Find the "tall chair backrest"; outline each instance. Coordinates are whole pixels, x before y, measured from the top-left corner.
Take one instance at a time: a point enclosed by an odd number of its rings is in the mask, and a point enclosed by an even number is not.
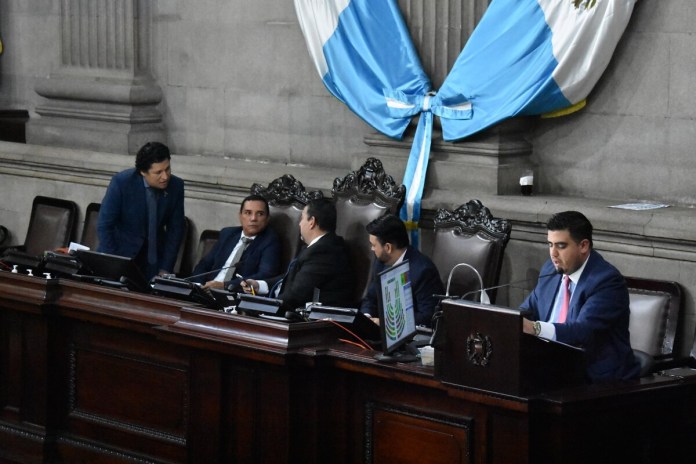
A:
[[[74,235],[77,221],[78,211],[77,204],[73,201],[41,196],[34,197],[29,225],[24,243],[18,249],[36,257],[46,251],[68,246]]]
[[[498,284],[504,251],[511,235],[511,223],[507,220],[493,217],[489,209],[482,204],[480,200],[474,199],[452,211],[447,209],[438,209],[434,222],[432,259],[439,271],[443,284],[450,295],[462,296],[471,293],[473,297],[467,299],[478,300],[478,291],[481,287],[480,276],[484,287],[491,287]],[[477,272],[465,267],[460,267],[453,271],[449,289],[448,282],[451,271],[460,263],[465,263],[475,268]],[[488,292],[492,303],[495,299],[495,290]]]
[[[196,251],[195,258],[195,264],[199,263],[205,256],[207,256],[216,244],[219,238],[220,232],[219,230],[205,229],[207,230],[202,231],[199,240]]]
[[[283,270],[287,269],[290,262],[296,255],[301,245],[299,226],[302,211],[310,200],[323,198],[323,193],[317,190],[307,192],[302,183],[288,173],[274,180],[266,187],[259,184],[253,184],[250,191],[265,198],[269,202],[270,216],[269,225],[279,236],[281,243],[281,256],[280,265]]]
[[[351,172],[342,178],[336,178],[333,183],[332,194],[337,210],[337,228],[336,233],[344,238],[350,250],[354,274],[356,279],[355,298],[355,304],[362,299],[371,278],[370,274],[374,257],[370,245],[365,226],[373,220],[389,213],[397,214],[405,199],[405,186],[397,184],[392,177],[384,171],[381,161],[375,158],[368,158],[359,170]]]
[[[88,247],[92,250],[96,250],[98,246],[99,242],[97,231],[98,218],[100,207],[100,203],[90,203],[87,207],[85,213],[84,223],[81,236],[80,243],[81,244]]]
[[[630,277],[625,277],[629,291],[630,305],[630,315],[629,326],[631,346],[641,362],[643,376],[663,366],[667,366],[675,360],[674,353],[674,345],[677,334],[682,302],[682,293],[680,285],[676,282]]]
[[[191,228],[192,230],[191,220],[186,216],[184,216],[184,227],[182,239],[180,243],[173,271],[176,275],[181,277],[190,275],[191,270],[190,265],[186,256],[188,255],[187,250],[189,250],[191,246]]]

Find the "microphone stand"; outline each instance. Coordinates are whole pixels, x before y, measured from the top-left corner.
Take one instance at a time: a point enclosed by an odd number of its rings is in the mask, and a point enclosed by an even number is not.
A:
[[[219,273],[220,271],[228,269],[233,266],[227,266],[215,270],[209,271],[186,277],[187,278],[177,279],[174,274],[165,274],[159,277],[171,280],[176,280],[189,281],[196,278],[205,276],[207,275]]]
[[[465,299],[466,297],[481,291],[485,292],[486,291],[496,289],[513,285],[520,283],[524,283],[528,282],[533,279],[521,279],[521,280],[510,282],[503,284],[485,288],[483,288],[480,290],[474,290],[466,293],[459,299]],[[556,275],[563,272],[555,271],[547,274],[541,275],[536,280]]]
[[[481,293],[480,302],[484,304],[490,304],[490,300],[488,296],[484,287],[482,277],[476,268],[471,265],[467,263],[459,263],[454,266],[451,270],[448,277],[445,297],[450,298],[449,292],[451,281],[454,273],[457,268],[461,267],[465,267],[471,269],[476,275],[478,279],[479,283],[479,290],[472,291],[465,294],[461,299],[471,294],[479,292]]]

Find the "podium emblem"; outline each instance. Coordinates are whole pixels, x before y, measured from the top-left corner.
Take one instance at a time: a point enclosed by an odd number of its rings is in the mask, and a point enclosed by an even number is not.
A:
[[[489,336],[477,332],[469,335],[466,342],[467,356],[470,362],[475,365],[483,367],[487,367],[489,363],[492,352],[492,342]]]

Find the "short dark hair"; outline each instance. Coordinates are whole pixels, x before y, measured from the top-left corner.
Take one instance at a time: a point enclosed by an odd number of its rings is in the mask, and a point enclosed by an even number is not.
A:
[[[319,228],[326,232],[336,232],[337,213],[335,205],[331,200],[324,198],[311,200],[307,204],[307,219],[314,218]]]
[[[366,225],[366,229],[369,234],[375,236],[379,242],[383,246],[388,242],[398,249],[403,249],[409,245],[409,237],[405,225],[402,220],[393,214],[387,214],[372,221]]]
[[[170,160],[171,156],[169,148],[165,145],[159,142],[148,142],[140,148],[136,155],[135,166],[138,172],[147,172],[151,168],[152,164],[162,162],[166,160]]]
[[[240,206],[240,213],[242,213],[244,209],[246,202],[253,201],[258,201],[263,202],[265,206],[265,210],[267,215],[270,215],[269,206],[267,199],[260,195],[256,194],[251,194],[244,198]]]
[[[558,231],[567,230],[574,241],[578,243],[585,239],[589,240],[590,247],[593,247],[592,233],[593,227],[589,220],[581,213],[576,211],[567,211],[557,213],[551,216],[547,223],[547,229],[550,231]]]

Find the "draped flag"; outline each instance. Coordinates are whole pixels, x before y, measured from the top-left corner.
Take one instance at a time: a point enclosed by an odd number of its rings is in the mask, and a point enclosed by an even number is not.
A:
[[[403,182],[407,188],[407,197],[401,215],[411,230],[417,230],[421,200],[430,151],[433,115],[440,116],[444,140],[459,140],[513,116],[545,114],[581,105],[605,69],[627,24],[636,0],[493,0],[439,90],[433,93],[429,78],[425,74],[395,0],[295,0],[295,8],[311,56],[319,74],[328,90],[371,126],[389,137],[401,138],[412,117],[420,115]],[[417,234],[412,232],[412,241],[417,247]]]
[[[464,97],[472,104],[473,118],[465,121],[442,120],[444,140],[455,140],[463,138],[513,116],[536,115],[557,111],[583,102],[606,68],[631,15],[636,0],[493,0],[462,51],[438,93],[443,99]]]

